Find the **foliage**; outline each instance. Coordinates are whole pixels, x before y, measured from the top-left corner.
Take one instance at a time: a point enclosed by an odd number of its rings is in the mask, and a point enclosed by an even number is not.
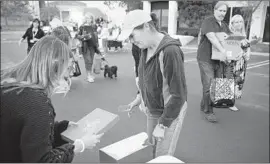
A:
[[[27,8],[28,4],[28,1],[1,1],[1,16],[6,17],[20,17],[24,14],[26,14],[30,13],[30,11],[28,7]]]
[[[141,0],[136,0],[132,1],[128,0],[115,1],[111,1],[107,0],[103,2],[105,3],[104,4],[108,6],[111,10],[112,9],[116,7],[126,7],[128,12],[129,11],[136,9],[141,9],[143,8],[143,4]]]
[[[28,6],[29,5],[28,1],[1,1],[1,17],[4,17],[7,27],[8,25],[8,19],[32,19],[31,15],[31,11]]]
[[[178,19],[181,24],[180,27],[182,26],[188,28],[200,28],[200,26],[203,20],[207,17],[213,13],[213,5],[214,5],[213,1],[179,1],[178,4]]]
[[[60,17],[60,12],[58,8],[54,6],[47,6],[40,9],[40,19],[46,22],[50,22],[51,21],[53,17],[57,16]]]

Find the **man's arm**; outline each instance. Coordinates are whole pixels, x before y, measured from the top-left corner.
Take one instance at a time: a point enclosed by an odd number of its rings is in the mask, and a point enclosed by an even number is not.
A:
[[[214,32],[210,32],[206,34],[207,37],[212,44],[212,45],[216,47],[220,52],[225,53],[226,51],[220,43],[216,36]]]
[[[215,28],[215,23],[217,22],[212,22],[214,21],[210,18],[209,18],[205,20],[204,20],[202,24],[200,32],[201,32],[201,36],[204,35],[208,38],[212,45],[218,49],[218,50],[224,54],[226,53],[226,51],[222,46],[218,40],[215,34],[218,31]]]

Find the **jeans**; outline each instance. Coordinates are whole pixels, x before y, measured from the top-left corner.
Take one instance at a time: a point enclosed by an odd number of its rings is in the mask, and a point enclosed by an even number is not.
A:
[[[203,88],[203,93],[201,102],[200,106],[202,111],[206,112],[207,113],[213,113],[213,108],[212,103],[210,97],[210,87],[212,79],[214,79],[215,72],[215,68],[214,64],[206,62],[200,61],[198,59],[199,70],[200,68],[201,80]]]
[[[85,64],[86,71],[88,72],[92,72],[93,61],[94,59],[95,52],[94,47],[84,47],[83,56]]]
[[[147,124],[147,132],[149,140],[150,143],[154,145],[153,148],[153,158],[164,155],[169,155],[174,156],[174,155],[179,137],[180,132],[182,128],[183,122],[186,112],[187,108],[186,103],[185,103],[180,112],[178,116],[172,123],[170,127],[165,129],[165,135],[163,140],[162,141],[158,141],[154,138],[152,134],[155,128],[158,123],[158,119],[161,117],[151,115],[147,109],[146,108]]]

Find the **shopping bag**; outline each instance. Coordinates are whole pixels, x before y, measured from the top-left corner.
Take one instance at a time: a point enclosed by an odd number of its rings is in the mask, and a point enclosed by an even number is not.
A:
[[[73,75],[71,76],[76,77],[77,77],[81,75],[81,72],[78,61],[75,61],[74,59],[73,64]]]
[[[95,53],[94,59],[93,68],[93,72],[96,74],[100,74],[102,65],[102,58],[101,60],[102,56],[100,55],[96,55]]]
[[[211,97],[212,104],[214,107],[218,107],[225,108],[234,106],[235,102],[235,81],[234,79],[224,78],[215,78],[211,81],[210,92],[210,99]]]

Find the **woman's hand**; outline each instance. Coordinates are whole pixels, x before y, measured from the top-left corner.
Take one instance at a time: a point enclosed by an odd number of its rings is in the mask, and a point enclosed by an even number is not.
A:
[[[235,58],[236,61],[239,61],[243,56],[242,57],[242,52],[240,52],[240,54],[239,52]]]
[[[128,112],[128,117],[131,117],[131,114],[135,112],[136,108],[134,107],[138,106],[133,102],[135,101],[131,102],[130,104],[121,106],[118,108],[119,113],[120,112]]]
[[[76,122],[70,121],[69,120],[68,127],[78,127],[78,124]]]
[[[241,42],[241,45],[246,46],[250,43],[249,42],[247,39],[243,39]]]
[[[86,150],[87,149],[91,149],[95,147],[97,143],[101,142],[100,141],[100,139],[104,134],[104,133],[96,135],[97,134],[93,134],[89,133],[86,135],[81,139],[85,145]]]
[[[39,41],[39,39],[35,38],[33,38],[34,43],[35,42]]]
[[[158,140],[156,141],[160,141],[159,142],[164,139],[165,133],[165,128],[161,127],[162,126],[158,124],[158,126],[157,124],[153,132],[153,136]]]
[[[127,105],[121,106],[118,108],[118,111],[123,112],[128,112],[128,117],[131,117],[131,114],[135,112],[136,108],[135,107],[139,105],[140,105],[141,101],[141,98],[139,94],[137,94],[136,98],[131,103]]]
[[[128,107],[128,112],[127,110],[128,114],[128,117],[131,117],[131,114],[135,112],[136,108],[134,108],[138,105],[133,102],[129,104]]]

